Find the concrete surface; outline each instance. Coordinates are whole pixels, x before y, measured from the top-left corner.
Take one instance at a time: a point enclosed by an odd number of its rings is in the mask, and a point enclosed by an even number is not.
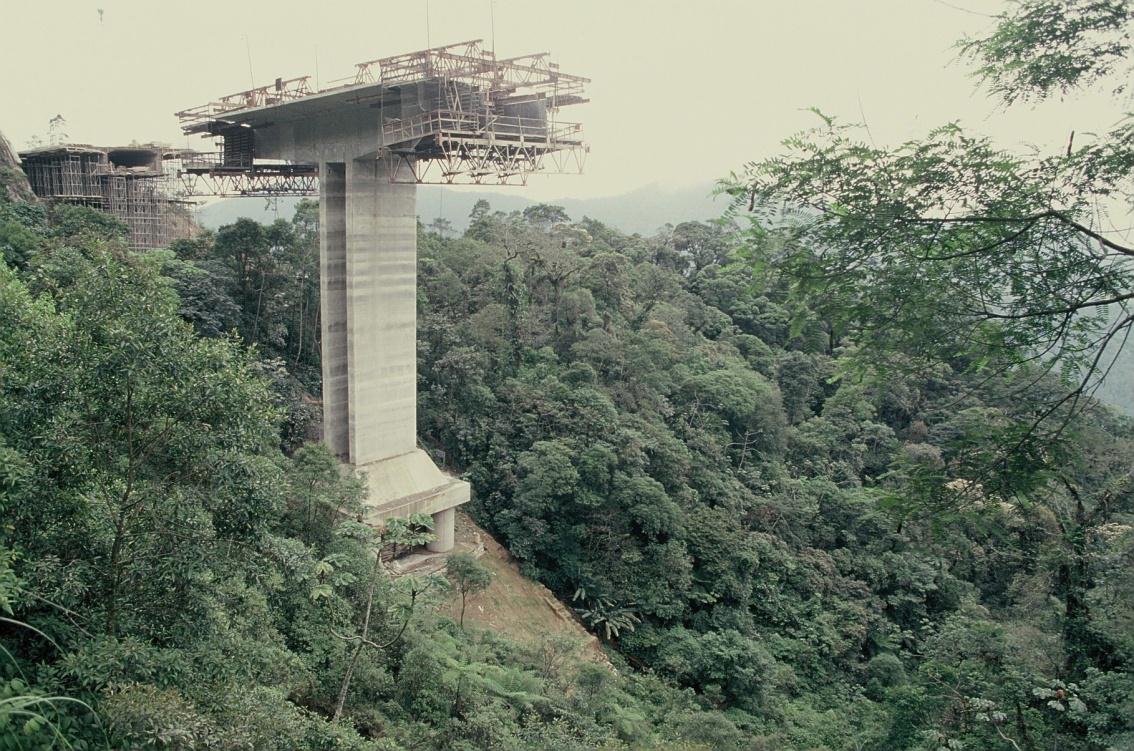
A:
[[[385,162],[368,158],[321,163],[320,230],[321,305],[323,356],[324,441],[339,458],[368,476],[368,521],[375,522],[394,516],[424,513],[433,515],[437,540],[430,548],[438,552],[453,549],[453,508],[470,500],[470,486],[441,472],[426,453],[416,447],[416,186],[389,183]]]

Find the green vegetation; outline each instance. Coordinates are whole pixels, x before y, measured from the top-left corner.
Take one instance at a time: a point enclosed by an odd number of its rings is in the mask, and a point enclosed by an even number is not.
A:
[[[529,574],[546,582],[631,664],[693,691],[704,710],[719,710],[752,748],[936,749],[960,742],[971,748],[1095,748],[1120,747],[1129,736],[1129,615],[1130,495],[1131,425],[1098,407],[1068,422],[1058,439],[1029,430],[1039,408],[1061,384],[1025,368],[1005,368],[994,378],[970,369],[972,354],[933,359],[930,367],[883,369],[780,275],[770,275],[755,262],[771,249],[765,234],[709,225],[682,225],[657,238],[626,237],[592,222],[482,212],[464,238],[421,237],[422,431],[474,482],[476,515],[505,540]]]
[[[390,577],[382,557],[432,539],[427,518],[409,518],[377,531],[355,522],[364,487],[310,438],[319,384],[317,212],[310,201],[268,228],[244,220],[162,252],[128,253],[116,222],[92,210],[0,202],[0,749],[78,748],[253,749],[702,749],[1104,751],[1134,745],[1134,426],[1094,401],[1088,390],[1103,352],[1134,319],[1096,311],[1133,300],[1125,248],[1100,241],[1084,218],[1088,198],[1123,192],[1131,151],[1121,134],[1036,166],[950,126],[892,151],[865,145],[833,125],[791,141],[786,157],[757,164],[730,186],[740,201],[805,207],[791,219],[737,211],[727,222],[677,224],[652,237],[630,236],[543,204],[505,215],[480,202],[464,235],[419,228],[419,430],[428,447],[474,483],[473,513],[605,643],[616,670],[582,660],[569,644],[518,645],[436,614],[440,596],[452,586],[462,600],[490,584],[476,560],[453,556],[444,578]],[[1030,0],[970,51],[1007,99],[1071,87],[1107,74],[1122,55],[1125,3],[1075,2],[1081,22],[1061,24],[1060,4]]]
[[[427,517],[391,523],[381,535],[353,520],[363,491],[319,444],[296,445],[293,417],[305,399],[289,391],[286,367],[292,308],[261,306],[258,325],[250,293],[279,270],[262,259],[249,275],[251,286],[220,272],[244,262],[213,238],[169,253],[130,254],[120,242],[121,228],[94,211],[2,203],[5,263],[0,270],[0,504],[4,524],[0,532],[0,637],[0,748],[358,748],[695,748],[700,730],[679,725],[706,712],[695,698],[653,677],[615,676],[604,668],[567,658],[562,644],[516,646],[435,615],[441,580],[388,577],[378,553],[393,546],[403,549],[431,540]],[[196,300],[177,292],[209,264],[223,283],[207,290],[235,305],[234,330],[271,339],[250,350],[239,334],[212,336]],[[470,593],[484,582],[473,569],[465,579]],[[199,264],[189,257],[204,248],[210,259]],[[273,262],[297,247],[265,253]]]
[[[492,572],[479,562],[472,555],[465,553],[456,553],[449,556],[446,563],[445,574],[459,595],[461,602],[458,623],[463,629],[465,612],[469,595],[474,595],[485,590],[490,585],[492,578]]]

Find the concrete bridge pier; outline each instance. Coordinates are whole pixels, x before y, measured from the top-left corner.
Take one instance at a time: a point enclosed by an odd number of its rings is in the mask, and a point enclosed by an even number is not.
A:
[[[443,552],[453,547],[455,507],[470,500],[470,486],[443,473],[416,442],[416,182],[523,184],[528,174],[582,166],[586,151],[579,124],[559,121],[556,114],[562,106],[585,103],[586,78],[565,73],[543,53],[500,59],[477,39],[359,63],[350,82],[312,88],[310,78],[276,79],[274,84],[235,93],[177,113],[184,132],[219,141],[213,155],[184,153],[179,175],[192,186],[211,186],[211,192],[256,195],[306,194],[318,179],[320,195],[320,260],[325,442],[342,461],[368,477],[367,520],[374,523],[415,513],[432,514],[437,538],[430,548]],[[391,183],[391,164],[408,183]]]
[[[390,183],[387,162],[373,157],[320,162],[320,247],[324,440],[338,457],[368,477],[367,521],[374,523],[415,513],[432,514],[437,540],[428,547],[438,553],[453,549],[455,507],[470,500],[469,485],[442,472],[416,443],[416,185]]]

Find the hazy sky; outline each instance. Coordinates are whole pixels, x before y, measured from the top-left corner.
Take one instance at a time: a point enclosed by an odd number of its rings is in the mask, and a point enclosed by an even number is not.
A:
[[[878,144],[915,136],[953,118],[1007,142],[1064,143],[1070,130],[1083,132],[1112,126],[1120,109],[1106,97],[1003,113],[974,84],[952,46],[959,37],[988,29],[1000,0],[630,0],[369,0],[365,2],[210,0],[1,0],[0,5],[0,128],[18,149],[46,131],[51,116],[64,115],[70,140],[105,145],[151,140],[201,148],[206,142],[182,137],[172,112],[279,78],[317,73],[322,83],[351,74],[355,62],[478,37],[495,42],[500,57],[549,50],[565,71],[591,77],[590,104],[563,110],[561,119],[582,121],[591,150],[585,175],[536,178],[526,191],[534,198],[612,195],[647,184],[678,185],[714,180],[754,159],[772,155],[784,137],[817,121],[803,109],[814,106],[848,121],[865,120]]]

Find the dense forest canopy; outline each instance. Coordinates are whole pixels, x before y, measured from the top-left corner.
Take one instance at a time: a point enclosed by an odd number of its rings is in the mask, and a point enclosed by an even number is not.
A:
[[[830,324],[832,337],[852,339],[873,360],[906,369],[968,357],[970,370],[994,376],[1024,368],[1055,374],[1065,389],[1052,395],[1033,426],[1059,429],[1119,362],[1134,323],[1134,249],[1109,211],[1129,212],[1134,129],[1128,117],[1118,124],[1087,123],[1100,134],[1070,132],[1065,148],[1050,154],[1019,153],[952,123],[935,128],[926,137],[893,147],[875,145],[864,125],[849,126],[822,115],[822,126],[786,140],[784,154],[749,164],[743,175],[730,181],[727,189],[763,219],[753,227],[771,249],[757,260],[773,275],[782,274]],[[1016,4],[987,37],[963,40],[961,53],[977,63],[976,75],[1005,104],[1071,94],[1081,87],[1109,82],[1116,96],[1126,88],[1132,11],[1126,0],[1027,0]]]
[[[463,624],[465,598],[490,582],[475,560],[453,559],[447,577],[390,577],[381,554],[430,540],[427,517],[374,530],[354,521],[364,492],[319,443],[318,206],[304,200],[290,221],[234,223],[162,251],[129,253],[117,222],[89,209],[0,200],[0,748],[435,749],[803,749],[1099,751],[1134,747],[1134,424],[1090,398],[1096,353],[1128,323],[1113,313],[1132,298],[1126,248],[1091,228],[1086,196],[1125,189],[1130,153],[1121,131],[1070,154],[1030,163],[952,125],[893,150],[864,145],[832,122],[730,184],[739,208],[720,222],[669,225],[652,236],[628,235],[545,204],[506,214],[479,202],[463,235],[419,226],[419,433],[428,450],[474,485],[470,512],[603,640],[614,669],[581,659],[570,643],[517,644]],[[970,49],[984,75],[1010,100],[1103,78],[1125,59],[1126,3],[1026,1]],[[437,613],[443,597],[459,599],[457,620]],[[803,208],[789,221],[760,208]]]

